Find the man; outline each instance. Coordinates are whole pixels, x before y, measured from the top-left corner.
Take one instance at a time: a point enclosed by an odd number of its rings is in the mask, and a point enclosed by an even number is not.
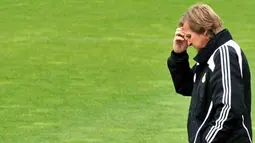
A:
[[[173,42],[173,48],[171,55],[168,59],[168,67],[170,71],[176,91],[176,92],[185,96],[191,96],[191,100],[188,121],[188,137],[190,143],[252,143],[251,112],[251,95],[250,72],[247,60],[243,52],[237,43],[232,39],[231,35],[227,29],[223,29],[222,19],[206,4],[196,4],[189,8],[186,13],[182,16],[179,22],[179,28],[176,29],[175,36]],[[198,52],[194,59],[196,63],[191,70],[189,66],[187,50],[187,46],[193,46]]]

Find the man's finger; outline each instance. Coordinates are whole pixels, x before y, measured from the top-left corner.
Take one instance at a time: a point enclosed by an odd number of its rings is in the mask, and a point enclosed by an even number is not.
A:
[[[176,36],[174,39],[174,41],[184,41],[185,39],[184,38],[180,36]]]

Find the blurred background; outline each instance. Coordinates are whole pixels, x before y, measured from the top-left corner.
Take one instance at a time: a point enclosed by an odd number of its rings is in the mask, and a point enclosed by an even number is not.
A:
[[[158,0],[60,0],[56,1],[50,0],[0,0],[0,7],[0,85],[0,143],[7,143],[187,143],[186,123],[190,98],[184,97],[175,93],[166,62],[172,48],[172,41],[179,18],[196,1]],[[253,76],[255,71],[254,15],[254,6],[255,2],[246,0],[242,1],[234,0],[229,1],[217,0],[211,1],[205,0],[201,1],[210,5],[220,16],[224,21],[225,27],[231,32],[233,37],[239,44],[247,55]],[[194,64],[193,58],[196,54],[194,49],[189,48],[190,64]]]

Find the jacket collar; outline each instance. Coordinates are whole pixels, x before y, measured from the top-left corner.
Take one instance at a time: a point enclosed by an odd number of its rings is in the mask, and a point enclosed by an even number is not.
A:
[[[215,35],[212,39],[208,41],[207,45],[203,48],[199,50],[198,54],[194,57],[194,60],[200,64],[205,64],[216,49],[228,41],[232,39],[232,37],[230,33],[227,29],[225,29]]]

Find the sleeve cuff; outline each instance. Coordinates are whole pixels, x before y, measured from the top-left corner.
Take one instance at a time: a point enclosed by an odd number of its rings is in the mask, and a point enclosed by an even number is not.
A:
[[[188,60],[189,57],[186,50],[180,53],[177,53],[172,50],[171,54],[171,58],[179,61]]]

